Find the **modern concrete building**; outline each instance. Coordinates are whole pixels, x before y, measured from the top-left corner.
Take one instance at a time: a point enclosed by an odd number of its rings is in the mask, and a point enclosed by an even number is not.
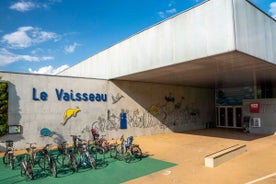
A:
[[[182,131],[212,127],[238,128],[242,129],[245,124],[250,132],[257,133],[273,134],[276,130],[276,25],[275,20],[270,17],[246,0],[209,0],[201,4],[136,34],[80,62],[55,76],[36,75],[28,74],[0,73],[1,79],[9,82],[9,125],[20,125],[24,128],[21,134],[16,134],[18,141],[26,142],[36,139],[40,144],[52,141],[57,142],[64,139],[70,139],[70,134],[82,134],[85,138],[90,138],[90,128],[96,128],[100,134],[105,134],[109,138],[118,138],[121,134],[138,136],[175,131]],[[46,129],[54,132],[52,138],[43,134]],[[38,138],[38,135],[45,135]]]

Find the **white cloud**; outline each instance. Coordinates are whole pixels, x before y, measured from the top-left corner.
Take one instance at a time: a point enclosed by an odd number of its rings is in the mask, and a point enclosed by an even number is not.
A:
[[[53,32],[49,32],[43,31],[39,28],[35,28],[30,26],[25,26],[27,27],[19,27],[16,32],[4,35],[2,39],[2,42],[6,43],[8,46],[9,47],[15,49],[20,49],[29,47],[33,45],[51,40],[58,41],[60,38],[61,37],[57,34]]]
[[[36,3],[29,1],[19,0],[21,1],[19,1],[15,3],[10,6],[10,9],[15,10],[21,12],[31,11],[32,10],[38,8],[50,8],[48,7],[52,5],[52,4],[61,2],[61,0],[47,0],[44,2],[36,2]]]
[[[54,68],[50,65],[48,66],[42,67],[37,70],[38,71],[33,70],[30,68],[28,69],[30,73],[43,74],[47,74],[54,75],[64,70],[70,66],[66,65],[63,65],[55,69],[56,68]]]
[[[76,47],[80,45],[81,44],[79,44],[75,42],[76,43],[74,43],[71,45],[65,46],[64,50],[66,54],[67,53],[73,53],[75,51]]]
[[[177,12],[175,8],[171,8],[173,9],[166,10],[166,13],[171,14],[176,13]]]
[[[272,17],[275,19],[276,19],[276,2],[272,2],[270,5],[270,7],[269,12],[270,12]]]
[[[162,11],[158,12],[159,17],[164,18],[165,18],[171,15],[172,14],[176,13],[178,11],[174,8],[166,10],[165,11],[165,12]]]
[[[27,55],[21,55],[12,53],[7,50],[8,49],[1,48],[0,51],[0,66],[4,66],[10,64],[14,62],[20,61],[37,62],[49,60],[55,59],[51,56],[42,56],[42,57]]]
[[[158,11],[158,16],[162,18],[166,18],[166,16],[164,12],[160,11],[159,13]]]
[[[171,14],[175,14],[177,11],[174,7],[174,5],[177,3],[174,1],[170,1],[168,5],[168,9],[167,10],[158,12],[159,17],[161,17],[163,19],[171,15]]]
[[[29,11],[35,8],[36,6],[35,4],[29,1],[30,2],[25,1],[27,2],[23,1],[19,1],[21,2],[17,2],[11,5],[10,8],[10,9],[22,12]]]

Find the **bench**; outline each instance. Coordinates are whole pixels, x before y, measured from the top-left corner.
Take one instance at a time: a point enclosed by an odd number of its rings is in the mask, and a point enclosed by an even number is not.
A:
[[[208,167],[213,168],[235,157],[245,152],[246,152],[246,145],[241,145],[238,144],[234,145],[225,149],[219,151],[206,156],[205,159],[205,166]]]

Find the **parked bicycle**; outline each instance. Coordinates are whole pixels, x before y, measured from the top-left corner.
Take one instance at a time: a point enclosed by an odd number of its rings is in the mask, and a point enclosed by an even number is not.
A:
[[[35,148],[37,148],[33,145],[36,143],[29,143],[29,147],[27,149],[26,147],[27,155],[26,153],[25,158],[22,158],[21,162],[20,160],[21,176],[26,175],[29,179],[33,180],[34,178],[33,169],[35,162]]]
[[[78,161],[78,165],[84,166],[85,167],[90,166],[92,168],[96,169],[96,160],[92,157],[91,157],[90,153],[87,148],[88,143],[89,142],[79,138],[79,136],[75,135],[71,135],[73,142],[74,150],[77,151],[79,160]]]
[[[64,141],[58,146],[58,150],[59,152],[57,156],[56,157],[57,163],[63,166],[63,167],[66,166],[73,169],[74,172],[77,172],[78,170],[78,164],[75,155],[72,150],[69,149],[66,141]]]
[[[7,166],[9,164],[12,170],[13,168],[14,170],[14,141],[12,140],[6,140],[5,142],[6,148],[5,153],[3,157],[3,163]]]
[[[72,137],[73,145],[74,152],[78,152],[79,149],[81,149],[81,141],[80,137],[79,139],[80,135],[69,135]]]
[[[56,163],[54,159],[49,151],[49,146],[50,148],[51,144],[46,144],[42,150],[40,151],[39,152],[41,156],[38,161],[38,165],[44,170],[49,170],[47,171],[55,177],[57,177],[57,167]]]
[[[33,167],[35,165],[36,153],[35,148],[36,150],[35,144],[37,143],[26,143],[30,145],[28,146],[30,147],[26,148],[28,158],[26,159],[30,160],[30,162],[32,165]]]
[[[100,139],[100,135],[97,133],[96,129],[93,129],[92,127],[91,131],[93,138],[94,139],[97,150],[97,152],[100,152],[98,153],[103,154],[108,151],[109,147],[109,143],[108,142],[104,137],[104,136],[103,134]]]
[[[117,143],[117,139],[115,143],[111,144],[110,145],[109,150],[110,148],[110,156],[111,158],[115,158],[119,160],[123,160],[128,163],[135,159],[142,159],[142,151],[138,144],[133,144],[133,136],[128,137],[127,140],[125,140],[123,134],[120,139],[121,143],[119,144]]]

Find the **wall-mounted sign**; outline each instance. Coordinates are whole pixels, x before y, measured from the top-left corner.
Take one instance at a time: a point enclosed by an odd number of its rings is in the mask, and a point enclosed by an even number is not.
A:
[[[250,112],[255,113],[259,113],[260,109],[260,103],[258,102],[253,102],[255,103],[250,103],[249,107],[250,111]]]
[[[59,101],[88,101],[92,102],[94,101],[101,102],[106,102],[107,100],[107,94],[95,93],[88,93],[84,92],[85,93],[76,92],[72,91],[74,90],[66,91],[63,89],[57,89],[57,88],[55,89],[56,99]],[[48,93],[44,91],[38,92],[39,91],[35,88],[33,88],[32,91],[32,99],[35,101],[47,101],[48,99]]]
[[[250,126],[253,127],[261,127],[261,120],[262,119],[258,118],[255,117],[251,119],[251,123]]]
[[[22,133],[22,126],[20,125],[9,125],[8,129],[8,133],[11,134],[18,134]]]

